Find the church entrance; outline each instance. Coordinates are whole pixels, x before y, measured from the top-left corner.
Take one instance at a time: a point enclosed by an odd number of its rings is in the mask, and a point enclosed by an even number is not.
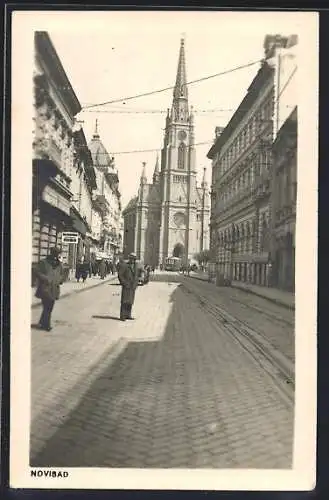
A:
[[[184,247],[181,243],[177,243],[174,248],[173,251],[173,257],[182,258],[183,258],[184,254]]]

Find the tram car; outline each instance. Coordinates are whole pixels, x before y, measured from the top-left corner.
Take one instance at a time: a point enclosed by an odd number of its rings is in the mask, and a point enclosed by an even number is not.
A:
[[[177,257],[168,257],[167,259],[166,257],[164,268],[167,271],[180,271],[180,270],[182,266],[182,259]]]

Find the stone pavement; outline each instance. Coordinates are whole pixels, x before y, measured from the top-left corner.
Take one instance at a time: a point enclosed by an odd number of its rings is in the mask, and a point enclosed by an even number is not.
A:
[[[255,295],[266,299],[289,309],[295,309],[295,294],[290,292],[270,287],[262,286],[246,283],[239,281],[231,281],[231,287],[236,288]],[[200,272],[191,272],[190,276],[201,280],[208,281],[208,274]]]
[[[57,304],[57,317],[70,317],[69,321],[58,322],[56,330],[50,334],[32,331],[32,426],[31,431],[31,466],[96,467],[283,468],[291,468],[293,432],[293,408],[287,406],[278,396],[262,370],[216,320],[205,313],[198,302],[191,297],[178,282],[166,283],[158,278],[147,285],[138,289],[135,308],[136,322],[118,322],[113,319],[119,305],[119,288],[114,283],[65,298]]]
[[[117,276],[116,275],[109,275],[103,280],[98,276],[93,276],[87,279],[85,283],[81,282],[83,281],[78,282],[75,280],[71,280],[66,282],[61,285],[61,293],[60,298],[62,298],[73,293],[78,293],[88,289],[96,286],[101,285],[105,282],[115,280]],[[35,297],[36,288],[32,286],[31,292],[32,296],[31,299],[31,303],[33,308],[41,305],[40,299]]]
[[[214,287],[214,285],[204,280],[195,280],[185,277],[182,281],[188,288],[200,295],[204,296],[207,302],[220,307],[229,312],[238,319],[247,323],[249,327],[264,334],[268,341],[270,342],[290,360],[294,363],[295,355],[295,317],[293,310],[282,306],[274,302],[254,294],[248,294],[238,288],[228,287]]]

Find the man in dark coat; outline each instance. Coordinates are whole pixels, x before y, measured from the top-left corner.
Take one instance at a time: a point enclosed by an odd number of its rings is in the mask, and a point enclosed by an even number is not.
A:
[[[85,283],[86,279],[87,281],[89,270],[89,263],[86,261],[84,261],[81,266],[81,276],[84,283]]]
[[[43,330],[50,331],[51,329],[51,315],[55,301],[59,298],[60,292],[60,286],[63,282],[63,268],[60,259],[61,250],[55,247],[50,249],[50,252],[46,259],[41,260],[36,270],[36,276],[38,280],[38,284],[35,296],[41,299],[43,308],[38,327]]]
[[[150,270],[151,270],[150,266],[146,264],[144,267],[145,274],[145,278],[144,282],[145,284],[149,283],[150,275]]]
[[[105,279],[106,275],[106,263],[104,259],[102,259],[99,265],[99,274],[101,279]]]
[[[122,261],[118,267],[118,278],[120,283],[122,287],[121,299],[120,318],[123,321],[127,320],[132,320],[131,312],[135,297],[135,292],[138,285],[138,275],[139,271],[138,267],[136,263],[136,255],[132,253],[129,255],[129,259],[128,263]]]

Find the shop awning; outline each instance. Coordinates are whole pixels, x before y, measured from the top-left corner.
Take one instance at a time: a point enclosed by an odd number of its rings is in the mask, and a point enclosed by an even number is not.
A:
[[[58,191],[53,187],[49,185],[46,185],[43,190],[42,195],[42,200],[50,205],[55,208],[61,211],[70,217],[70,201]]]
[[[52,160],[48,159],[40,159],[36,158],[38,159],[33,159],[33,172],[39,177],[43,177],[47,178],[51,177],[55,177],[58,171],[58,167],[57,166]]]

